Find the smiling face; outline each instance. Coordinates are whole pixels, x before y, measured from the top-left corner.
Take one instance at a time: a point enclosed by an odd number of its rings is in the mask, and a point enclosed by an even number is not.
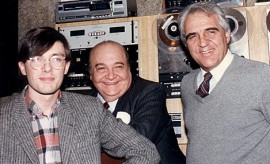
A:
[[[34,69],[30,64],[30,60],[26,60],[26,62],[25,63],[21,62],[18,63],[20,70],[22,74],[27,76],[28,83],[29,85],[28,89],[30,93],[38,94],[47,95],[55,94],[59,89],[62,83],[64,76],[68,71],[69,65],[70,67],[70,62],[63,61],[63,66],[59,69],[55,69],[50,65],[49,60],[52,56],[61,56],[65,57],[65,50],[63,44],[58,41],[54,43],[54,44],[49,50],[42,55],[46,61],[44,65],[44,66],[39,69]]]
[[[186,45],[188,48],[193,59],[200,65],[202,69],[206,71],[210,71],[221,63],[227,52],[228,46],[230,39],[230,31],[225,32],[220,25],[218,17],[214,14],[210,15],[200,12],[196,12],[191,14],[186,18],[184,26],[186,37]]]
[[[132,77],[126,54],[122,46],[112,42],[108,42],[100,45],[94,49],[90,56],[90,77],[93,83],[98,91],[102,96],[105,100],[110,102],[116,100],[121,96],[127,91],[131,84]]]

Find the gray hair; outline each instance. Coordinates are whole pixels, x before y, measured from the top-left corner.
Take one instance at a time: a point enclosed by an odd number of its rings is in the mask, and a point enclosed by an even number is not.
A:
[[[200,13],[204,13],[209,15],[213,15],[213,14],[217,15],[219,19],[219,23],[223,30],[226,32],[230,30],[230,27],[224,12],[221,7],[216,4],[216,3],[209,1],[205,2],[200,2],[192,4],[188,6],[183,10],[181,12],[178,19],[179,26],[180,32],[180,38],[185,45],[186,43],[186,36],[184,27],[185,21],[188,15],[199,12]]]

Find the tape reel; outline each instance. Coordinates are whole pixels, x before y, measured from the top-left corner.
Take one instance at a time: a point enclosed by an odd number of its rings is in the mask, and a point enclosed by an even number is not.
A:
[[[161,12],[157,17],[152,26],[152,38],[154,42],[158,48],[159,62],[159,73],[166,73],[185,72],[189,72],[190,70],[198,67],[197,65],[191,57],[185,47],[180,40],[180,34],[178,24],[178,18],[179,14],[184,7],[172,7],[174,8],[169,8]],[[169,14],[167,14],[169,10]],[[172,13],[170,12],[175,11]]]
[[[171,47],[178,47],[179,45],[179,36],[180,36],[178,24],[177,22],[178,14],[171,14],[161,21],[158,28],[158,35],[162,41],[166,44]]]
[[[239,11],[235,9],[231,8],[225,8],[224,11],[226,15],[226,17],[230,25],[231,31],[231,43],[233,43],[237,42],[242,39],[244,35],[247,31],[247,23],[246,19],[243,14]]]
[[[267,39],[268,43],[268,53],[270,58],[270,52],[269,54],[270,50],[270,5],[266,5],[268,6],[265,6],[264,11],[263,9],[261,24],[262,30]]]
[[[235,8],[244,6],[243,1],[244,0],[215,0],[215,3],[216,1],[218,5],[222,8]]]
[[[267,39],[270,40],[269,34],[270,32],[270,5],[266,5],[268,6],[265,6],[265,8],[262,13],[262,17],[261,24],[262,30]]]
[[[173,54],[178,54],[183,52],[182,48],[180,44],[180,34],[177,20],[180,12],[183,10],[183,7],[173,7],[171,8],[167,8],[166,10],[162,10],[157,16],[157,19],[153,22],[152,29],[152,37],[153,41],[160,51],[164,51],[164,53]]]
[[[234,53],[249,59],[249,47],[248,42],[251,37],[253,29],[253,23],[252,18],[249,12],[244,7],[228,8],[227,6],[223,5],[223,9],[225,13],[231,29],[231,40],[229,46],[230,50]]]

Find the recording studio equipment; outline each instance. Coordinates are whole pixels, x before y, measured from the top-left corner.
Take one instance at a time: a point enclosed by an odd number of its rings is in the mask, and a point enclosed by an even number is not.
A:
[[[182,113],[170,113],[170,115],[172,122],[175,134],[178,140],[182,137],[182,133],[181,133],[183,126],[181,122],[182,119],[181,118]]]
[[[217,3],[221,5],[226,5],[228,7],[230,4],[230,7],[239,7],[244,6],[244,4],[243,0],[165,0],[164,2],[165,10],[166,8],[166,13],[177,13],[180,11],[176,9],[179,8],[183,8],[191,4],[200,2],[204,2],[211,1]]]
[[[159,75],[159,82],[163,85],[165,90],[167,94],[167,98],[180,98],[180,87],[182,78],[193,69],[198,68],[198,66],[193,60],[184,46],[180,40],[180,34],[177,19],[179,15],[178,13],[173,13],[164,17],[164,15],[160,15],[157,21],[157,41],[155,42],[158,47],[158,53]],[[182,10],[179,7],[178,10]],[[166,11],[163,13],[167,13]]]
[[[231,29],[231,40],[229,46],[230,51],[233,53],[246,58],[249,59],[250,57],[249,48],[249,44],[248,42],[252,33],[253,23],[252,19],[248,11],[244,8],[243,7],[231,8],[224,6],[224,11],[225,13]]]
[[[67,39],[70,45],[72,58],[71,65],[68,73],[65,79],[63,84],[62,89],[77,92],[88,92],[91,88],[91,82],[89,78],[88,65],[88,57],[92,47],[101,42],[105,40],[112,40],[117,42],[124,46],[129,54],[131,67],[131,72],[137,75],[139,74],[138,63],[138,21],[131,21],[127,22],[104,24],[89,25],[83,26],[78,26],[59,28],[59,32],[63,34]]]
[[[56,23],[74,22],[79,21],[93,20],[102,19],[107,19],[123,17],[136,16],[137,14],[137,7],[136,0],[89,0],[85,1],[76,1],[58,2],[55,7],[55,19]]]
[[[212,0],[165,0],[165,9],[167,9],[177,7],[186,7],[188,5],[198,2],[203,2],[210,1]]]
[[[268,43],[268,54],[270,59],[270,52],[269,54],[270,50],[270,6],[267,6],[265,9],[265,13],[266,17],[265,17],[266,19],[261,22],[263,22],[262,25],[263,31],[265,35],[266,37],[267,35]],[[268,61],[269,63],[270,61],[270,60]]]

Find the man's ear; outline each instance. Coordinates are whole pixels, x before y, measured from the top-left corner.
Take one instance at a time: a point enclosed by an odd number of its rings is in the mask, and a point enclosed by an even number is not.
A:
[[[90,81],[92,79],[91,70],[90,66],[88,69],[88,70]]]
[[[231,35],[230,30],[229,30],[225,33],[227,44],[231,43],[230,42],[230,33]]]
[[[26,75],[25,63],[24,63],[20,61],[19,63],[18,61],[18,65],[22,75]]]
[[[66,62],[65,66],[64,70],[65,68],[64,73],[65,74],[67,74],[70,66],[70,63],[72,62],[68,61],[70,62]]]

